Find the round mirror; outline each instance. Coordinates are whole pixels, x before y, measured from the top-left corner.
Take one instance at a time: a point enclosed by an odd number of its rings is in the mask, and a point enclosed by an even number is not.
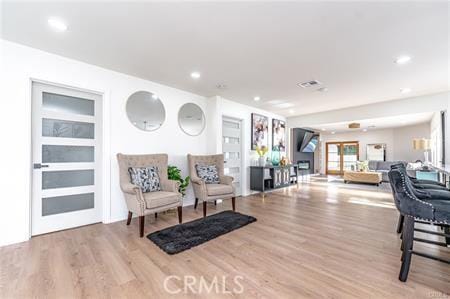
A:
[[[136,127],[142,130],[149,131],[153,131],[158,129],[163,123],[165,119],[165,111],[164,106],[159,98],[154,94],[150,92],[144,91],[139,91],[134,93],[128,98],[126,106],[126,111],[129,119],[132,124]]]
[[[205,126],[205,116],[202,109],[197,105],[193,103],[185,103],[180,109],[178,115],[178,119],[179,125],[183,132],[189,135],[194,136],[201,134]]]

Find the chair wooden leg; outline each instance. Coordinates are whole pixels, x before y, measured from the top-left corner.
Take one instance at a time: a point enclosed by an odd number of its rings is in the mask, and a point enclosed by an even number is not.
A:
[[[207,202],[205,201],[203,201],[203,217],[206,217],[207,206]]]
[[[128,213],[127,223],[125,224],[130,225],[132,217],[132,213],[130,210]]]
[[[444,227],[444,230],[445,234],[450,234],[450,227]],[[446,242],[447,246],[450,246],[450,237],[446,237],[445,240],[446,238]]]
[[[139,227],[140,237],[142,238],[144,235],[144,230],[145,216],[139,216]]]
[[[414,218],[410,217],[405,217],[404,223],[403,234],[403,250],[402,263],[399,278],[400,281],[405,282],[408,276],[412,253],[414,234],[414,222],[415,224]]]
[[[232,197],[232,210],[235,211],[235,197]]]
[[[198,198],[195,198],[194,209],[196,209],[198,204]]]
[[[397,233],[401,233],[403,228],[404,218],[405,217],[401,214],[400,213],[398,222],[397,227]]]
[[[158,214],[156,213],[154,214],[155,218],[156,220],[157,218]]]
[[[177,208],[178,214],[178,218],[180,225],[182,222],[182,206],[178,206]]]

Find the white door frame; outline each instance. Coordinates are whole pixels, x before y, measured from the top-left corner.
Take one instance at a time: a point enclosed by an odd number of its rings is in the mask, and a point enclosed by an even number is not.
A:
[[[246,158],[246,155],[244,151],[244,139],[243,141],[244,133],[244,119],[239,118],[222,114],[220,126],[222,128],[220,129],[221,135],[221,151],[223,154],[223,122],[224,118],[226,118],[240,122],[241,137],[240,138],[241,157],[240,174],[240,191],[241,196],[245,196],[244,187],[244,177],[247,182],[246,177],[247,173],[245,169],[244,168],[245,163],[244,162]]]
[[[33,179],[33,123],[33,111],[32,107],[33,95],[32,89],[33,87],[33,83],[40,83],[62,88],[66,88],[87,93],[95,94],[101,97],[101,133],[101,161],[100,165],[101,171],[101,179],[98,183],[100,192],[101,212],[101,218],[103,223],[111,223],[111,213],[110,178],[111,174],[110,153],[110,94],[109,92],[77,87],[69,84],[30,77],[29,82],[28,94],[29,98],[29,112],[30,126],[28,130],[29,138],[29,159],[30,164],[29,179],[29,188],[30,192],[28,202],[27,212],[28,224],[28,239],[32,238],[32,221]]]

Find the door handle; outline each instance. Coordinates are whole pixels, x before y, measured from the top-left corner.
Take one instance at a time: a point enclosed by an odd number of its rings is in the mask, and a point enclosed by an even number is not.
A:
[[[48,168],[49,166],[49,165],[38,163],[34,163],[33,166],[34,169]]]

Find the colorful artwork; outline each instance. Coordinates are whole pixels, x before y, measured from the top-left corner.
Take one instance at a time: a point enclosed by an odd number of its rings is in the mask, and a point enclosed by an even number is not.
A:
[[[281,120],[273,119],[272,122],[272,149],[274,150],[276,149],[280,151],[280,152],[284,152],[286,149],[286,126],[285,122]]]
[[[260,148],[264,146],[268,148],[268,137],[269,139],[268,133],[269,135],[268,128],[268,117],[257,114],[252,113],[252,124],[251,128],[252,138],[251,150],[255,150],[258,145]]]

